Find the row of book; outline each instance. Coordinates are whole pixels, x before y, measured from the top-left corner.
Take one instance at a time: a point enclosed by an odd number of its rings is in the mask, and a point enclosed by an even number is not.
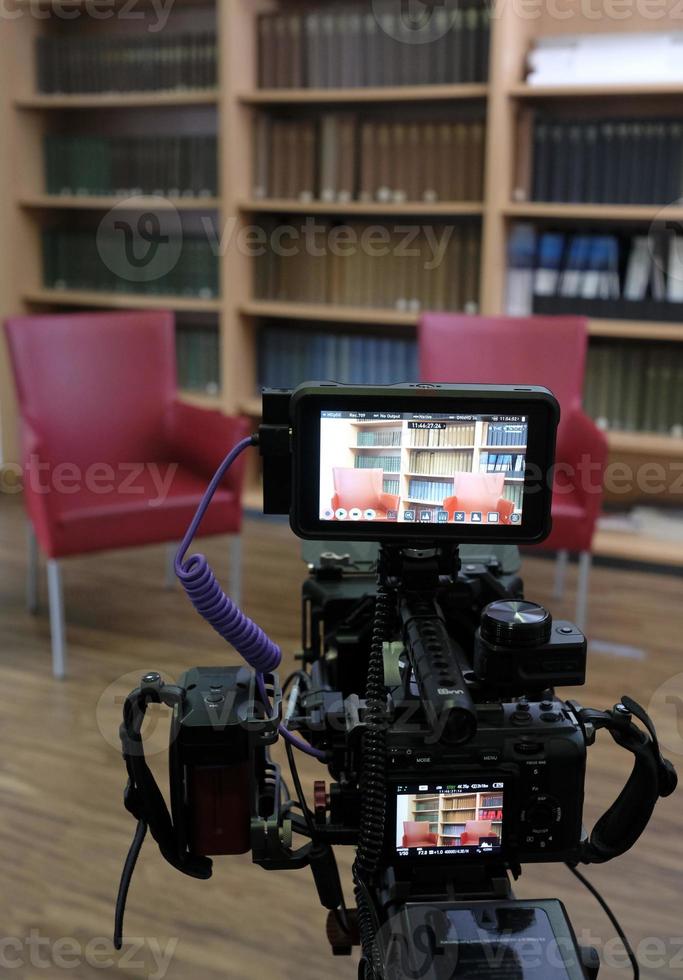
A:
[[[181,389],[215,395],[219,394],[220,386],[219,333],[217,328],[206,327],[178,322],[176,326],[176,351],[178,371],[178,384]]]
[[[397,495],[400,493],[400,480],[391,478],[384,478],[383,483],[383,491],[390,494]]]
[[[538,201],[581,203],[665,204],[678,201],[683,193],[683,119],[633,119],[625,118],[583,119],[557,119],[538,117],[534,124],[532,199]]]
[[[600,426],[606,429],[631,432],[651,432],[679,437],[683,436],[683,352],[678,345],[643,343],[620,343],[596,341],[590,345],[584,393],[584,407]]]
[[[624,31],[617,33],[607,33],[548,35],[537,38],[528,59],[530,72],[527,81],[529,85],[556,86],[591,84],[622,84],[629,85],[679,82],[683,81],[683,35],[680,31],[660,32],[637,32]]]
[[[480,468],[482,472],[493,473],[503,473],[511,475],[519,476],[523,475],[525,468],[525,454],[485,453],[480,454]]]
[[[435,475],[446,476],[458,471],[470,469],[472,464],[472,453],[467,451],[446,451],[440,452],[427,452],[423,451],[411,452],[409,463],[410,472],[423,475]]]
[[[498,447],[503,446],[526,446],[528,429],[526,425],[522,424],[518,424],[512,425],[504,423],[487,423],[485,435],[486,445]]]
[[[215,31],[147,34],[143,37],[123,35],[100,37],[84,37],[43,35],[36,39],[37,87],[39,92],[49,94],[67,94],[154,91],[214,88],[217,81],[217,49]]]
[[[390,123],[371,120],[359,121],[357,116],[347,113],[325,113],[318,119],[276,119],[262,112],[255,124],[255,177],[253,191],[255,198],[319,199],[326,202],[373,201],[398,204],[407,201],[482,201],[486,127],[481,120],[449,122],[410,121]]]
[[[357,446],[365,448],[380,447],[400,447],[402,433],[400,429],[377,428],[368,430],[359,430],[357,434]]]
[[[408,496],[411,502],[425,502],[443,504],[444,499],[454,494],[453,481],[448,482],[441,480],[424,480],[411,478],[409,481]]]
[[[480,223],[460,220],[453,224],[422,225],[411,223],[389,226],[360,222],[338,223],[315,221],[316,239],[309,247],[305,222],[300,226],[286,226],[283,247],[279,247],[283,225],[270,228],[270,239],[277,244],[255,259],[255,294],[257,298],[288,302],[321,303],[393,309],[418,313],[421,309],[478,312],[481,233]]]
[[[382,469],[386,472],[393,473],[400,473],[400,456],[396,455],[374,455],[370,456],[360,455],[356,455],[354,463],[355,468],[362,469]]]
[[[122,138],[61,136],[47,135],[44,144],[45,179],[48,193],[58,195],[159,195],[171,197],[191,196],[196,197],[218,195],[217,141],[215,136],[163,136]]]
[[[628,232],[592,233],[557,231],[539,232],[531,225],[516,225],[509,242],[509,266],[506,303],[509,314],[526,315],[532,312],[545,313],[573,313],[607,317],[680,320],[683,300],[683,236],[656,229],[645,235]]]
[[[506,499],[512,501],[517,511],[521,510],[523,505],[524,487],[522,483],[506,483],[504,487],[503,496]]]
[[[103,233],[97,236],[90,230],[67,230],[59,228],[48,228],[43,231],[43,280],[46,287],[56,289],[81,290],[195,297],[208,300],[217,297],[219,290],[219,274],[217,258],[207,238],[183,236],[171,263],[161,245],[146,265],[132,264],[126,239],[119,232]]]
[[[466,448],[470,449],[474,446],[476,429],[474,424],[448,423],[442,427],[436,428],[411,428],[411,445],[416,446]]]
[[[266,14],[259,17],[259,83],[261,87],[312,88],[466,83],[484,82],[488,78],[490,15],[489,6],[480,0],[442,0],[424,10],[411,11],[403,0],[374,0],[363,9],[356,5],[336,5],[302,14],[297,12]]]
[[[258,353],[258,381],[260,387],[293,387],[305,381],[318,380],[331,380],[356,384],[386,384],[418,380],[416,340],[369,336],[358,333],[331,334],[285,327],[265,326],[259,331],[257,347]]]

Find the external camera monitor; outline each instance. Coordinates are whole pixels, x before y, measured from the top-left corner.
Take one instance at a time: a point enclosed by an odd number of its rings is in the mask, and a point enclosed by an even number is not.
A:
[[[504,818],[506,802],[505,783],[501,775],[482,778],[471,777],[461,781],[420,784],[400,784],[394,787],[395,837],[394,846],[396,859],[465,858],[486,859],[500,857],[504,846]]]
[[[292,526],[300,537],[390,540],[450,538],[457,541],[526,542],[541,540],[550,530],[551,477],[558,417],[557,403],[546,389],[476,386],[400,385],[385,388],[322,386],[297,388],[292,398],[293,467]]]

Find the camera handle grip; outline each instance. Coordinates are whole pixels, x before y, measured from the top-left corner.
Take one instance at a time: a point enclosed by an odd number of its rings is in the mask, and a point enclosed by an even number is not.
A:
[[[676,790],[678,779],[673,764],[662,756],[654,724],[643,708],[629,697],[625,695],[611,711],[604,712],[591,709],[580,709],[577,713],[585,731],[589,725],[594,730],[606,728],[616,743],[631,752],[635,758],[631,775],[618,797],[596,824],[588,840],[579,847],[576,863],[603,863],[623,854],[635,844],[648,824],[658,799],[670,796]],[[645,726],[645,733],[633,724],[633,716]]]
[[[163,796],[146,762],[141,731],[147,709],[150,703],[163,703],[172,708],[183,701],[186,690],[174,685],[165,685],[157,672],[144,675],[140,686],[128,695],[124,704],[123,720],[119,731],[128,780],[124,795],[125,808],[139,821],[123,868],[116,904],[114,940],[115,949],[120,949],[122,944],[123,920],[128,891],[137,860],[148,829],[157,843],[164,858],[173,866],[187,875],[202,879],[211,878],[213,861],[203,856],[179,852],[171,818]]]

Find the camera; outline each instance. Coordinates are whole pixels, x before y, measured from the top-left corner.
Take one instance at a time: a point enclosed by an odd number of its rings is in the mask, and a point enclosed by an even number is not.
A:
[[[203,556],[184,557],[190,540],[183,541],[176,560],[177,573],[197,610],[245,658],[248,667],[192,668],[174,686],[149,673],[125,702],[121,736],[128,777],[125,805],[139,823],[118,893],[115,941],[120,942],[127,887],[148,827],[165,859],[187,875],[208,879],[213,855],[246,853],[266,870],[311,869],[321,904],[329,910],[328,937],[334,954],[345,955],[361,944],[360,980],[415,976],[416,954],[427,955],[420,977],[496,977],[490,956],[497,950],[517,978],[541,976],[525,969],[514,937],[520,935],[543,951],[553,940],[559,956],[543,977],[596,978],[599,966],[593,950],[579,948],[561,902],[517,902],[510,880],[533,862],[599,863],[625,853],[644,831],[657,800],[676,790],[676,772],[660,751],[653,723],[638,703],[625,695],[611,710],[599,711],[559,697],[556,687],[584,684],[588,645],[581,630],[525,598],[522,584],[508,546],[541,541],[551,530],[552,471],[559,409],[551,393],[542,388],[410,384],[375,389],[316,382],[291,391],[265,391],[260,432],[228,455],[211,486],[248,444],[258,445],[263,459],[265,513],[289,515],[292,530],[304,540],[325,542],[303,585],[301,666],[279,685],[280,650],[223,594]],[[602,728],[635,758],[631,777],[611,808],[588,835],[582,823],[587,751]],[[170,813],[144,759],[142,729],[146,706],[159,700],[173,707],[170,743]],[[355,908],[347,907],[333,849],[340,844],[356,847],[353,877]],[[304,751],[322,764],[310,803],[299,779],[295,753]],[[288,787],[269,748],[278,740],[286,747],[293,788]]]

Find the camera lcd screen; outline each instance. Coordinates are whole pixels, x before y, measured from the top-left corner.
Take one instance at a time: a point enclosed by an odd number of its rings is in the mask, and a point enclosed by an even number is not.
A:
[[[395,808],[395,852],[399,858],[460,857],[470,856],[478,858],[501,855],[503,847],[503,827],[505,800],[504,782],[498,777],[451,783],[400,785],[396,787]]]
[[[320,439],[319,520],[331,523],[423,524],[522,528],[524,523],[524,494],[529,418],[526,414],[486,415],[447,413],[324,410],[320,412]]]

